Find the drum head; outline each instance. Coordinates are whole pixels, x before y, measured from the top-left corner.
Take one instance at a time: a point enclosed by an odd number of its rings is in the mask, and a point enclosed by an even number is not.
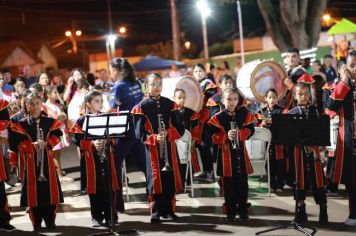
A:
[[[201,111],[203,100],[203,95],[199,85],[198,81],[191,77],[183,77],[176,83],[176,88],[182,89],[185,91],[186,95],[186,107],[187,107],[197,112]]]
[[[263,101],[267,91],[271,88],[273,88],[277,91],[279,100],[284,96],[287,90],[284,84],[284,80],[286,76],[285,70],[278,64],[274,62],[270,61],[266,61],[257,65],[253,72],[252,72],[250,81],[250,85],[252,92],[257,100]]]
[[[185,106],[197,112],[201,111],[203,100],[203,94],[200,88],[198,81],[191,77],[183,77],[179,78],[164,78],[163,81],[163,85],[161,95],[165,97],[169,98],[174,101],[174,92],[176,88],[182,89],[185,91],[186,95],[186,102]]]

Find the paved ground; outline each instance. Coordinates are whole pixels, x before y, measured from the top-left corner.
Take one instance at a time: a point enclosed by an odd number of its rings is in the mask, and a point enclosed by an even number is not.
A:
[[[119,215],[120,225],[116,228],[120,230],[137,229],[139,235],[206,235],[253,235],[257,232],[272,227],[289,224],[294,215],[294,202],[289,189],[278,195],[273,194],[268,198],[266,194],[266,184],[259,182],[256,178],[252,178],[250,182],[250,189],[249,200],[252,204],[250,211],[251,222],[247,223],[238,222],[234,223],[227,223],[221,207],[224,200],[219,195],[219,189],[217,183],[200,183],[196,185],[195,197],[191,198],[188,194],[181,194],[177,196],[177,213],[179,217],[178,221],[165,221],[157,226],[149,223],[148,207],[144,188],[143,175],[138,172],[132,172],[128,174],[130,181],[129,191],[130,199],[126,204],[126,213]],[[62,155],[63,166],[69,176],[75,178],[76,182],[62,185],[65,198],[65,203],[61,205],[56,221],[57,227],[54,231],[43,231],[39,235],[89,235],[108,231],[104,228],[91,228],[90,211],[88,196],[79,196],[79,161],[73,147],[64,151]],[[356,228],[348,227],[342,224],[348,213],[348,204],[343,190],[340,195],[328,197],[329,225],[322,227],[318,225],[318,209],[311,196],[307,200],[307,211],[309,215],[309,225],[318,229],[317,235],[356,235]],[[1,232],[1,235],[34,235],[30,221],[24,209],[19,207],[19,189],[11,189],[8,195],[9,201],[12,207],[12,224],[16,226],[18,230],[12,233]],[[263,235],[303,235],[299,232],[291,229],[272,232]]]

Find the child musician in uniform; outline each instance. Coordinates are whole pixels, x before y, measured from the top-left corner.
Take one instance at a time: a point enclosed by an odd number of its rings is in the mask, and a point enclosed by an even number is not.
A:
[[[225,208],[228,221],[235,221],[238,212],[241,221],[248,221],[249,219],[247,208],[248,188],[248,175],[253,172],[244,141],[254,134],[254,122],[256,117],[244,107],[238,107],[238,91],[234,88],[228,88],[222,94],[222,101],[226,109],[218,113],[209,120],[209,124],[211,129],[213,143],[219,145],[219,151],[217,163],[217,175],[222,176],[222,183],[225,201]]]
[[[271,143],[269,151],[270,175],[270,181],[271,179],[270,187],[275,191],[282,190],[284,183],[284,178],[285,170],[284,165],[285,163],[283,159],[283,145],[276,145]],[[267,106],[262,109],[257,115],[259,121],[260,121],[259,125],[266,128],[270,129],[272,122],[272,114],[281,114],[284,108],[278,105],[278,95],[276,89],[270,88],[266,94],[265,99]]]
[[[147,159],[147,167],[146,171],[147,177],[147,185],[149,196],[151,215],[151,223],[160,223],[160,217],[167,218],[177,219],[175,212],[175,193],[182,191],[182,184],[179,169],[179,159],[176,150],[175,140],[180,138],[184,131],[183,125],[177,120],[173,114],[175,110],[180,109],[174,102],[167,98],[160,96],[162,89],[162,77],[158,74],[154,73],[149,75],[147,79],[147,90],[149,97],[145,99],[135,106],[132,111],[137,137],[141,139],[146,145]]]
[[[110,152],[111,166],[112,188],[109,189],[108,178],[109,175],[107,167],[107,158],[103,159],[103,153],[105,155],[104,145],[102,139],[91,140],[85,139],[84,135],[83,126],[85,120],[85,116],[81,116],[76,122],[70,130],[70,132],[75,134],[73,140],[76,145],[80,148],[81,156],[84,161],[86,169],[87,176],[86,177],[86,187],[90,202],[91,209],[92,223],[92,227],[100,227],[105,219],[106,225],[109,225],[111,217],[110,200],[111,189],[115,195],[119,188],[116,174],[114,162],[113,152]],[[102,94],[96,90],[92,90],[84,97],[84,103],[88,114],[97,115],[102,111],[103,105],[103,101]],[[117,221],[117,213],[113,206],[114,221]]]
[[[176,111],[175,109],[174,114],[179,122],[183,124],[185,130],[189,131],[191,134],[191,150],[187,150],[191,152],[191,159],[193,172],[196,173],[201,171],[197,157],[195,146],[195,141],[198,140],[198,122],[199,114],[193,110],[185,106],[186,100],[186,94],[184,90],[177,88],[174,92],[174,99],[175,103],[180,107]],[[182,180],[184,180],[186,171],[187,165],[181,163],[181,174]]]
[[[308,218],[306,211],[305,199],[306,197],[306,190],[311,188],[312,190],[315,201],[320,207],[319,222],[321,224],[328,224],[327,203],[325,191],[325,178],[322,166],[320,154],[318,147],[306,146],[301,151],[299,147],[294,147],[294,159],[295,174],[298,170],[300,174],[299,185],[299,199],[296,199],[298,203],[297,217],[296,222],[306,222]],[[318,114],[317,108],[308,104],[310,104],[310,90],[307,84],[300,82],[295,83],[294,96],[297,102],[297,106],[288,112],[288,114],[301,114],[308,118],[317,118]],[[300,151],[302,159],[299,161]],[[299,164],[301,160],[302,164],[301,168],[299,168],[300,164]]]
[[[11,218],[8,203],[7,197],[5,189],[5,181],[7,178],[5,169],[5,165],[4,160],[3,153],[1,150],[0,155],[0,231],[5,231],[10,232],[16,230],[16,228],[9,223]],[[9,124],[9,114],[7,108],[9,104],[6,100],[0,99],[0,129],[1,131],[6,129]],[[0,149],[2,150],[1,143],[0,145]]]
[[[55,221],[58,204],[63,202],[63,197],[59,180],[56,171],[52,150],[60,141],[60,137],[62,133],[60,129],[61,123],[51,118],[41,115],[42,99],[39,94],[31,93],[26,97],[26,105],[28,109],[28,116],[16,123],[11,123],[11,133],[9,133],[10,156],[12,164],[16,164],[17,154],[22,155],[25,161],[25,168],[22,186],[20,206],[25,207],[29,207],[29,214],[33,225],[34,231],[40,230],[42,220],[44,220],[47,229],[55,229]]]

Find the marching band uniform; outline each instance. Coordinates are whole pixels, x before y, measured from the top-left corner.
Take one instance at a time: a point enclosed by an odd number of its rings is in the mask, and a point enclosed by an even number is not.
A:
[[[338,187],[338,183],[333,183],[332,178],[335,168],[336,154],[336,150],[327,150],[327,160],[326,173],[327,187],[328,191],[335,192],[337,192]],[[323,104],[323,109],[324,113],[328,115],[331,119],[332,119],[339,114],[327,108],[327,101],[335,88],[336,82],[326,82],[322,88],[323,92],[322,102]],[[337,134],[336,137],[336,144],[340,138]]]
[[[47,228],[52,229],[55,227],[55,219],[58,204],[63,202],[63,196],[59,180],[57,175],[52,152],[53,147],[57,145],[60,141],[60,137],[62,133],[60,129],[61,123],[51,118],[47,117],[41,115],[37,123],[31,115],[16,123],[12,121],[11,125],[12,135],[9,139],[10,151],[10,158],[13,165],[17,165],[17,153],[24,158],[25,164],[25,168],[22,186],[20,206],[25,207],[29,207],[29,213],[34,229],[37,230],[41,228],[42,218],[45,222]],[[37,139],[37,128],[42,128],[44,140],[48,143],[43,153],[43,168],[46,181],[39,181],[38,178],[40,174],[41,160],[37,160],[37,151],[33,144]]]
[[[338,83],[327,101],[327,107],[331,110],[339,113],[340,122],[336,152],[335,168],[332,177],[332,182],[336,184],[341,183],[345,184],[349,194],[349,200],[350,212],[349,219],[356,220],[356,164],[355,157],[356,159],[355,148],[355,120],[354,113],[355,115],[356,89],[356,84],[352,80],[347,84],[342,81]]]
[[[211,145],[211,137],[207,123],[211,116],[208,107],[206,106],[207,102],[213,95],[217,93],[217,86],[208,79],[204,78],[203,80],[199,81],[200,86],[204,96],[203,99],[203,106],[199,113],[198,132],[198,139],[196,143],[201,156],[204,172],[202,178],[206,177],[208,181],[214,179],[213,168],[213,158],[212,153],[210,149]]]
[[[221,102],[221,98],[222,94],[220,93],[216,93],[218,94],[215,94],[211,97],[208,100],[206,105],[209,110],[210,117],[214,116],[215,114],[224,109],[224,105]]]
[[[183,124],[185,130],[188,130],[191,134],[192,141],[196,142],[198,139],[198,125],[199,113],[198,113],[191,109],[187,107],[183,107],[173,111],[173,116],[176,116],[175,120],[178,120],[180,124]],[[191,158],[192,168],[194,173],[197,173],[201,171],[197,157],[196,149],[192,147],[192,150],[188,150],[191,152]],[[181,179],[183,180],[185,179],[185,175],[187,166],[182,164],[181,167]],[[184,181],[182,182],[184,185]]]
[[[134,107],[132,112],[134,119],[136,135],[146,145],[147,159],[146,164],[147,184],[149,195],[151,219],[151,223],[157,223],[161,220],[159,216],[177,218],[175,214],[175,193],[182,191],[182,183],[179,168],[179,159],[176,150],[175,140],[179,138],[184,132],[184,128],[172,113],[179,108],[174,102],[167,98],[161,96],[157,97],[149,96]],[[164,149],[167,148],[162,156],[160,154],[160,146],[156,139],[159,132],[159,122],[158,114],[161,114],[167,132],[166,143]],[[171,170],[167,171],[162,170],[168,161]]]
[[[322,166],[320,153],[318,147],[305,146],[302,151],[299,146],[294,146],[294,151],[289,155],[293,155],[292,160],[294,160],[294,172],[296,177],[299,170],[299,193],[297,201],[305,200],[306,196],[306,190],[311,188],[312,190],[315,201],[320,207],[319,223],[327,223],[328,219],[327,213],[327,209],[326,205],[327,203],[325,191],[325,178]],[[304,115],[308,118],[315,118],[319,115],[316,107],[312,106],[298,106],[288,112],[288,114],[297,114]],[[298,206],[297,218],[296,221],[299,222],[307,221],[307,216],[305,206],[305,204]],[[300,163],[302,164],[300,168]]]
[[[222,185],[224,193],[226,213],[228,220],[234,220],[238,210],[241,220],[248,220],[247,210],[248,186],[247,176],[253,172],[249,157],[244,143],[254,132],[254,123],[255,119],[252,113],[248,111],[244,106],[236,110],[235,114],[230,114],[226,109],[218,113],[209,120],[213,143],[219,145],[219,153],[217,163],[217,175],[222,176]],[[231,129],[230,122],[235,121],[238,128],[238,142],[239,148],[233,149],[231,141],[228,139],[227,132]]]
[[[11,231],[15,229],[16,228],[9,224],[9,223],[11,219],[6,192],[5,189],[5,181],[7,178],[6,174],[5,167],[4,159],[2,151],[0,153],[0,232],[2,229],[6,230]],[[9,123],[9,114],[7,110],[7,108],[9,104],[10,103],[6,101],[1,99],[0,102],[0,131],[4,130],[8,127]]]
[[[271,188],[275,190],[278,189],[283,189],[285,174],[285,163],[283,155],[283,145],[277,145],[273,143],[273,140],[270,145],[269,151],[270,177],[271,183]],[[283,107],[276,105],[271,109],[267,106],[262,109],[257,115],[258,119],[260,122],[259,126],[262,126],[262,123],[263,119],[272,119],[272,115],[277,114],[282,114],[283,112]],[[272,124],[268,123],[266,128],[270,129],[271,125]]]
[[[101,224],[104,218],[107,224],[109,223],[111,218],[110,199],[111,189],[114,198],[119,188],[118,180],[116,175],[114,155],[111,149],[110,152],[110,160],[112,164],[111,167],[112,188],[109,187],[108,178],[109,174],[107,166],[107,160],[101,160],[101,154],[96,149],[94,145],[94,140],[85,139],[83,130],[82,129],[85,118],[85,116],[81,116],[71,128],[69,133],[74,133],[73,141],[80,149],[82,161],[83,160],[86,171],[86,188],[90,201],[92,221],[94,227],[100,226],[97,223]],[[115,209],[113,209],[114,220],[117,221],[118,218]],[[104,146],[102,152],[106,151]]]

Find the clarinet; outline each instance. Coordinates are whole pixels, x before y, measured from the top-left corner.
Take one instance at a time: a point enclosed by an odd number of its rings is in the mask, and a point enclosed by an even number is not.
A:
[[[165,137],[163,144],[159,144],[160,158],[165,160],[165,166],[160,170],[163,171],[170,171],[171,169],[170,164],[169,166],[168,156],[167,141]],[[158,133],[162,133],[166,131],[165,126],[163,119],[162,114],[158,114]]]

